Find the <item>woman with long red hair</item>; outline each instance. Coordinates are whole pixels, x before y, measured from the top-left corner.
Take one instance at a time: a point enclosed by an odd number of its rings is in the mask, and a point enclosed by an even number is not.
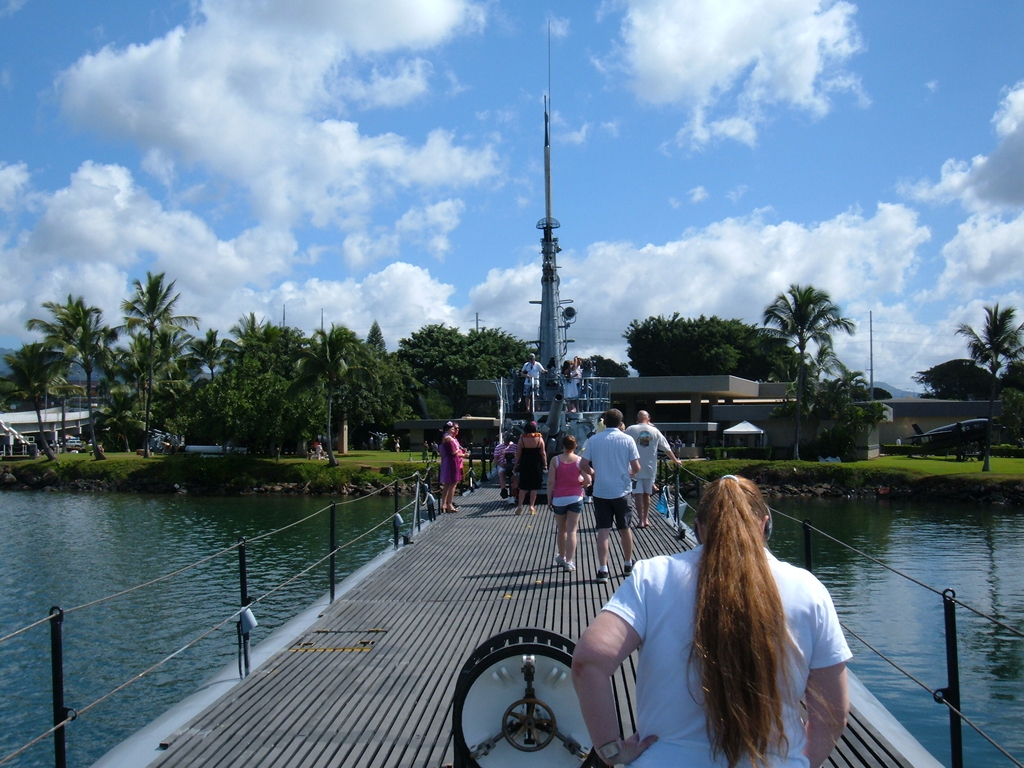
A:
[[[579,640],[573,659],[573,679],[592,742],[604,761],[611,765],[712,767],[817,768],[828,758],[845,726],[848,709],[846,663],[851,655],[828,592],[811,573],[779,561],[764,546],[771,522],[770,511],[754,482],[729,475],[707,486],[697,511],[696,530],[699,546],[688,552],[637,562],[631,574]],[[637,733],[621,740],[610,679],[624,659],[641,647],[637,672]],[[806,720],[802,716],[801,699],[806,703]]]

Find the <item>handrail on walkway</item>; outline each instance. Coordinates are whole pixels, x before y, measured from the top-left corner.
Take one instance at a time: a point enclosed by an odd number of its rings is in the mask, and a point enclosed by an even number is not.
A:
[[[329,560],[330,602],[335,601],[336,567],[336,554],[390,523],[394,526],[395,549],[399,548],[399,537],[404,536],[405,543],[412,542],[413,532],[421,530],[423,509],[427,510],[429,520],[434,520],[435,506],[429,492],[429,469],[426,483],[418,472],[404,478],[399,478],[367,495],[332,503],[301,519],[255,537],[240,540],[173,572],[134,586],[65,610],[55,605],[47,616],[0,637],[0,645],[45,623],[50,625],[54,718],[52,726],[9,754],[0,756],[1,767],[52,735],[54,739],[54,763],[57,768],[66,768],[66,726],[111,697],[150,675],[164,665],[230,623],[234,621],[239,640],[239,662],[240,678],[249,674],[248,646],[249,632],[256,623],[250,612],[252,606],[262,602]],[[165,657],[86,705],[75,710],[65,706],[63,676],[63,621],[69,613],[86,609],[170,579],[233,551],[238,551],[241,599],[239,608],[226,618],[210,627]],[[330,512],[330,540],[327,554],[307,566],[258,597],[249,596],[247,586],[247,544],[266,539],[320,516],[325,512]],[[394,488],[395,512],[341,545],[336,543],[336,517],[337,507],[355,503],[382,494],[387,488]],[[415,479],[414,499],[399,508],[398,484]],[[410,509],[414,510],[407,535],[401,533],[403,523],[400,513]]]

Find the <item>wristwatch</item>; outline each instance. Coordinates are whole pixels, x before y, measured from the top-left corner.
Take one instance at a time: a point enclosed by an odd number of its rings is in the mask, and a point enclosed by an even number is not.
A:
[[[623,743],[619,738],[598,748],[597,753],[606,764],[614,766],[619,762],[616,758],[619,758],[623,751]]]

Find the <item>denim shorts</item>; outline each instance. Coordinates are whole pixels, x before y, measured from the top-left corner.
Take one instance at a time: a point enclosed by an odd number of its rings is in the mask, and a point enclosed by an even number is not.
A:
[[[554,514],[560,516],[565,514],[568,512],[572,512],[578,514],[582,512],[583,501],[578,501],[564,506],[552,506],[552,510]]]

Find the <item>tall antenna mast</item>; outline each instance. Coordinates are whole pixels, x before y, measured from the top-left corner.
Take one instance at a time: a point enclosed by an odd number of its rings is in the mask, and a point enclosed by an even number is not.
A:
[[[566,351],[558,290],[559,282],[557,271],[556,254],[561,250],[552,231],[561,225],[552,215],[550,121],[551,63],[550,21],[548,27],[548,93],[544,98],[544,160],[545,182],[545,217],[537,223],[537,228],[542,230],[542,291],[539,336],[539,362],[553,373],[557,373]]]

